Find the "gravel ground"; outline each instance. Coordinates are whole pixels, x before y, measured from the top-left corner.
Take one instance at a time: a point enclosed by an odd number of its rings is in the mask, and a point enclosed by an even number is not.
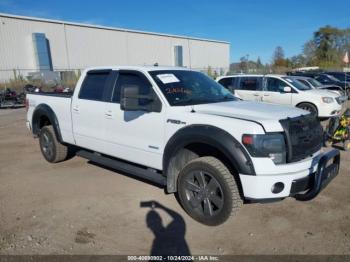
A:
[[[157,248],[161,248],[167,253],[176,253],[180,250],[194,254],[350,254],[350,152],[342,152],[342,157],[340,174],[317,198],[309,202],[301,202],[291,199],[269,204],[245,204],[238,215],[219,227],[207,227],[192,220],[180,207],[173,195],[165,195],[163,189],[95,165],[79,157],[57,164],[48,164],[41,155],[37,142],[25,128],[25,109],[8,109],[0,111],[0,254],[111,254],[148,255]],[[139,206],[144,201],[157,201],[165,207],[151,212],[150,208]]]

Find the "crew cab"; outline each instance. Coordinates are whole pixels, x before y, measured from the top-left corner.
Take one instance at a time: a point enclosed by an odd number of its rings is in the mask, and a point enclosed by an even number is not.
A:
[[[303,201],[313,199],[338,173],[340,157],[338,150],[322,151],[323,131],[317,118],[308,112],[300,109],[246,101],[237,98],[224,87],[202,73],[182,68],[166,67],[116,67],[89,68],[83,72],[72,95],[68,94],[35,93],[27,95],[27,126],[34,136],[39,138],[39,145],[44,158],[49,162],[54,163],[66,160],[70,151],[89,160],[163,186],[168,193],[177,193],[181,205],[192,218],[206,225],[218,225],[226,221],[231,214],[235,214],[243,203],[254,201],[258,202],[280,200],[290,196]]]
[[[261,102],[279,104],[289,106],[294,106],[308,111],[316,115],[320,118],[327,118],[339,115],[342,108],[342,102],[339,95],[325,90],[316,90],[299,82],[299,81],[288,76],[278,75],[234,75],[232,76],[227,76],[219,77],[217,81],[232,92],[245,100],[257,101]]]

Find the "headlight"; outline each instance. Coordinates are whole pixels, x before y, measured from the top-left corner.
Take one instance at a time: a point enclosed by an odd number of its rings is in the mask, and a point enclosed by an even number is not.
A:
[[[322,97],[322,101],[325,103],[333,103],[334,101],[335,100],[331,97]]]
[[[286,163],[286,145],[285,140],[283,134],[279,133],[275,134],[253,135],[247,134],[242,135],[242,142],[253,157],[268,157],[272,159],[275,164],[279,164]]]

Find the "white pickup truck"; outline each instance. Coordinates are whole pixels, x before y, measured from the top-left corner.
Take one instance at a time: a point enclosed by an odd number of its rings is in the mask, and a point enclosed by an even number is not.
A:
[[[235,213],[244,202],[280,200],[290,196],[303,201],[312,199],[338,174],[340,157],[338,150],[322,151],[323,132],[319,122],[311,113],[300,109],[239,100],[218,83],[201,73],[182,68],[150,67],[104,67],[87,69],[82,74],[72,95],[40,93],[27,95],[27,126],[39,141],[42,154],[47,161],[54,163],[66,160],[70,148],[74,147],[76,154],[97,163],[159,184],[165,187],[168,193],[177,193],[182,206],[189,215],[196,220],[207,225],[218,225],[226,221],[230,215]]]

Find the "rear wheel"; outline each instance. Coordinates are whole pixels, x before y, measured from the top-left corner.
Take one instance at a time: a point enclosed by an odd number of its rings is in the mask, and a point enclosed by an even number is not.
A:
[[[179,174],[178,183],[178,194],[181,205],[190,216],[199,222],[210,226],[214,226],[224,223],[230,216],[235,214],[239,209],[243,202],[240,196],[237,184],[233,176],[225,165],[219,160],[213,157],[202,157],[193,160],[188,163]]]
[[[312,105],[314,104],[306,103],[302,103],[297,106],[297,107],[304,110],[308,111],[312,114],[317,116],[318,115],[318,111],[316,107],[317,106]]]
[[[64,145],[63,145],[58,141],[53,128],[52,126],[45,126],[41,129],[39,137],[40,148],[43,155],[46,160],[51,163],[56,163],[62,161],[66,159],[68,155],[68,147]]]

